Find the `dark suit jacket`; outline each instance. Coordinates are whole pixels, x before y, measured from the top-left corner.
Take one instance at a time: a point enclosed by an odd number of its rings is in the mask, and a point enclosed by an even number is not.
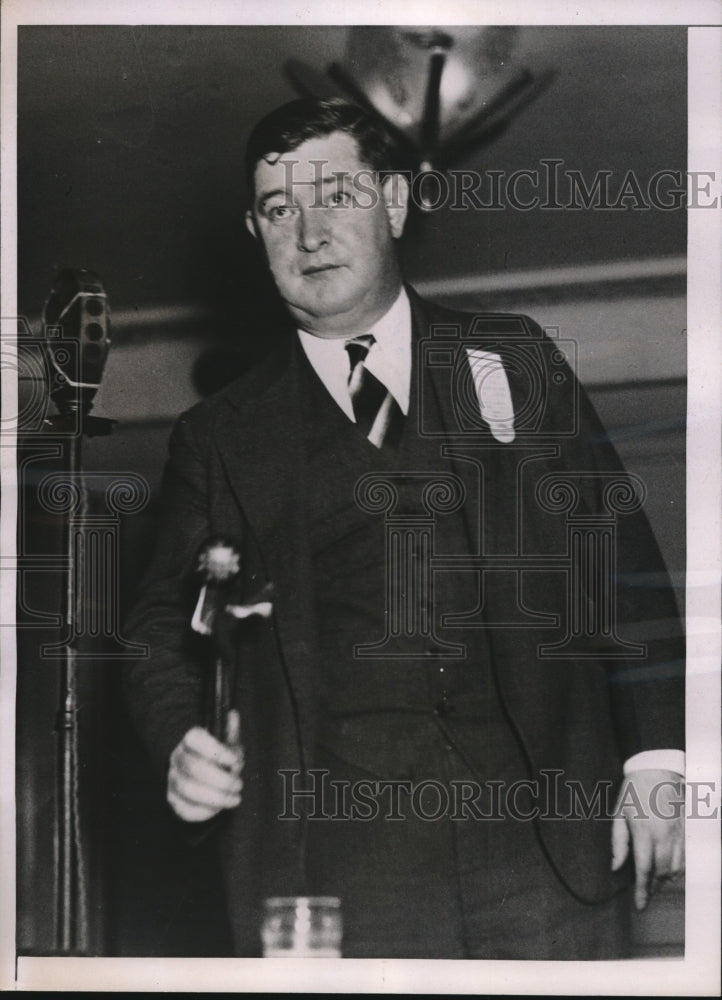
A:
[[[238,700],[246,758],[243,804],[220,822],[227,882],[239,950],[252,954],[257,946],[258,902],[260,895],[303,892],[303,822],[275,822],[268,793],[278,785],[278,770],[313,766],[318,688],[312,561],[305,522],[305,395],[300,388],[303,360],[295,338],[290,338],[255,369],[181,417],[172,436],[164,487],[165,507],[155,556],[126,632],[131,641],[148,643],[151,655],[127,670],[126,689],[133,716],[159,769],[167,768],[169,755],[188,729],[199,723],[200,681],[195,644],[188,627],[198,584],[188,582],[198,548],[212,534],[233,535],[242,543],[242,570],[247,595],[270,580],[275,588],[273,620],[239,630]],[[683,652],[675,604],[660,555],[642,512],[617,518],[615,587],[620,633],[647,646],[645,657],[537,657],[538,646],[560,638],[563,632],[545,627],[496,627],[488,629],[494,672],[504,709],[522,747],[531,779],[558,770],[565,781],[578,781],[589,797],[596,782],[619,783],[622,761],[642,749],[683,747]],[[580,510],[596,519],[605,514],[603,474],[620,474],[620,463],[583,391],[561,359],[538,346],[545,341],[540,329],[524,318],[491,314],[478,318],[470,341],[502,356],[517,414],[532,414],[513,446],[496,442],[483,425],[472,428],[482,471],[487,540],[493,553],[518,551],[518,524],[524,522],[524,553],[565,553],[568,545],[566,517],[541,510],[536,487],[547,474],[569,474],[580,485]],[[537,824],[544,852],[572,893],[590,902],[608,896],[619,883],[609,872],[609,822],[554,818],[555,807]],[[566,574],[557,569],[526,574],[520,590],[515,573],[490,573],[483,609],[490,622],[505,622],[511,606],[558,614],[566,608]],[[415,344],[434,328],[465,337],[472,317],[425,303],[411,292]],[[455,448],[470,439],[459,433],[458,369],[442,364],[431,369],[439,403]],[[481,488],[472,463],[459,461],[456,468],[471,494]],[[568,795],[561,785],[555,815],[564,815]],[[541,403],[532,401],[531,382],[543,393]]]

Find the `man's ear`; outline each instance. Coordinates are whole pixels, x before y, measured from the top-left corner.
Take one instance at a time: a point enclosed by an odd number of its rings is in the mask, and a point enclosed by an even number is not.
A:
[[[254,238],[258,239],[258,232],[253,214],[250,210],[246,210],[245,219],[246,226],[249,232]]]
[[[400,238],[403,232],[408,211],[409,193],[409,184],[407,178],[402,173],[391,173],[384,178],[381,187],[391,231],[394,238]]]

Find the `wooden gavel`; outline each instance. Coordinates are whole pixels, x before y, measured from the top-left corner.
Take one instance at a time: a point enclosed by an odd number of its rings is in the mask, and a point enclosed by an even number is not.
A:
[[[191,623],[192,630],[210,638],[214,646],[213,666],[206,674],[204,705],[204,721],[209,732],[221,742],[225,742],[228,713],[231,708],[235,683],[235,634],[238,621],[252,616],[269,617],[272,612],[272,584],[267,584],[249,603],[238,603],[234,598],[234,590],[240,574],[241,564],[240,547],[231,539],[220,536],[210,539],[201,547],[198,557],[197,570],[203,582]]]

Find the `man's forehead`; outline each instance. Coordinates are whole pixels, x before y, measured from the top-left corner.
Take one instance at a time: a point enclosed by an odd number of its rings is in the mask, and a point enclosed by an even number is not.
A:
[[[337,177],[341,172],[352,176],[359,171],[369,169],[361,162],[357,141],[353,136],[340,132],[336,132],[329,135],[309,139],[295,149],[282,154],[272,152],[263,157],[256,165],[255,172],[256,195],[262,196],[266,189],[280,185],[288,187],[290,183],[317,183],[325,179]]]

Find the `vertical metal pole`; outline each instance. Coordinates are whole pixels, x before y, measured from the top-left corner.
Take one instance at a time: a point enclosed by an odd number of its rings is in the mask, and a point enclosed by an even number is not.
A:
[[[62,663],[58,719],[59,785],[56,887],[57,913],[57,948],[63,953],[73,953],[85,945],[85,929],[79,917],[84,900],[79,899],[84,887],[80,885],[82,863],[77,791],[78,773],[78,740],[77,651],[75,647],[79,614],[79,583],[84,572],[84,546],[78,527],[87,511],[87,494],[80,475],[82,427],[81,432],[69,436],[67,468],[70,482],[78,485],[80,491],[79,506],[68,513],[65,532],[65,547],[68,561],[65,590],[64,615],[68,638]]]

